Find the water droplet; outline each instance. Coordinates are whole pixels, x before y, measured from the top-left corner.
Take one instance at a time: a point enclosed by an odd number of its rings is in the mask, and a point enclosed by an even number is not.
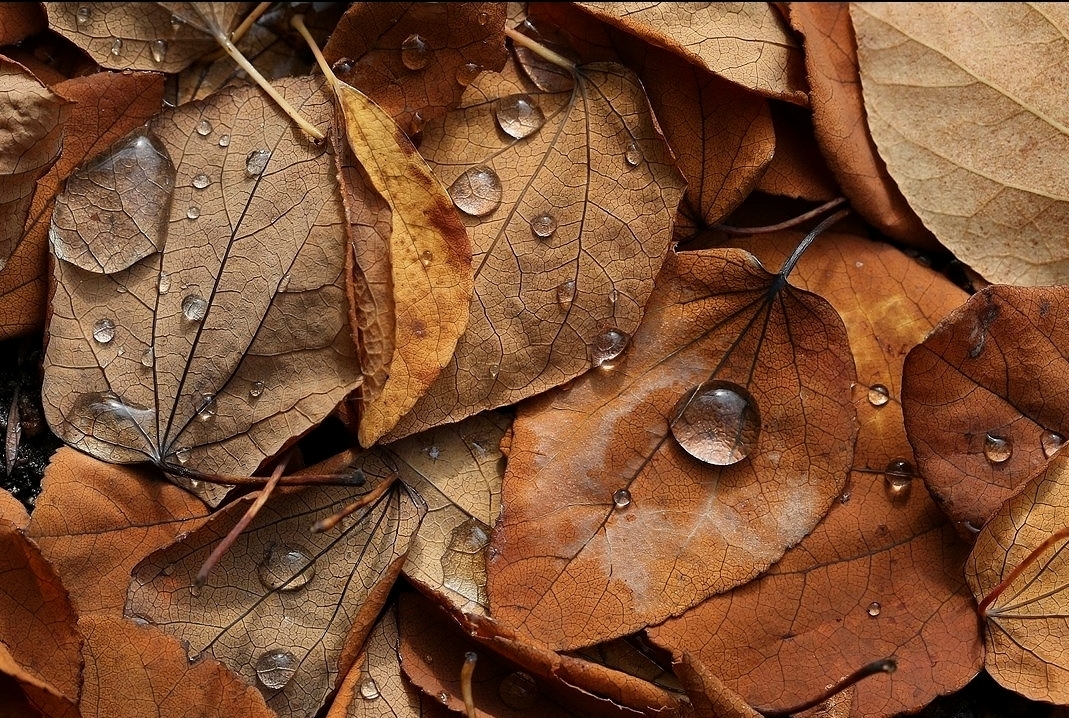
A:
[[[614,287],[610,290],[609,297],[609,302],[611,306],[615,306],[619,298],[619,291]]]
[[[757,402],[746,388],[729,381],[712,380],[702,384],[683,398],[681,407],[677,408],[670,426],[673,435],[681,447],[697,459],[710,464],[722,466],[734,464],[746,458],[757,447],[761,425],[761,419]]]
[[[218,145],[223,148],[230,146],[231,138],[229,134],[223,134],[218,141]]]
[[[612,497],[614,505],[618,509],[623,509],[628,507],[631,503],[632,499],[629,490],[625,488],[621,488],[615,492]]]
[[[485,26],[489,23],[490,18],[489,14],[485,12],[479,12],[476,19],[479,26]]]
[[[150,44],[150,53],[152,58],[155,63],[162,63],[166,57],[167,49],[167,42],[161,39],[155,39]]]
[[[411,116],[410,125],[411,130],[410,135],[417,135],[423,131],[426,121],[421,112],[417,111]]]
[[[402,63],[410,70],[420,70],[426,67],[430,61],[430,52],[426,42],[422,37],[417,34],[411,34],[401,43],[401,53]]]
[[[518,671],[510,674],[501,680],[498,691],[501,699],[507,706],[517,710],[524,710],[532,708],[537,703],[539,696],[539,690],[537,684],[532,676],[526,672]]]
[[[1041,445],[1046,458],[1050,458],[1055,453],[1065,444],[1066,438],[1055,431],[1044,431],[1041,435]]]
[[[876,617],[880,615],[881,609],[881,603],[874,601],[868,605],[867,611],[868,615],[872,617]]]
[[[443,691],[438,694],[438,700],[443,704],[448,704],[450,695],[447,692]]]
[[[199,207],[194,205],[188,208],[186,214],[187,218],[191,220],[195,220],[199,218],[200,214]]]
[[[557,302],[561,309],[567,310],[573,302],[576,289],[576,281],[570,280],[557,286],[556,294]]]
[[[885,469],[884,476],[885,490],[889,498],[894,502],[902,502],[908,499],[915,472],[913,465],[907,459],[897,458],[890,461]]]
[[[557,228],[557,220],[547,212],[537,216],[531,220],[531,228],[534,235],[540,238],[545,239],[551,237]]]
[[[595,338],[590,347],[592,367],[608,369],[614,368],[612,362],[622,354],[627,347],[630,340],[629,335],[616,328],[611,328],[604,331]]]
[[[516,139],[522,139],[531,135],[539,130],[545,124],[545,117],[542,110],[528,94],[515,94],[497,99],[493,106],[495,117],[500,128],[508,135]]]
[[[264,382],[260,381],[256,381],[250,386],[249,393],[250,398],[254,399],[259,398],[263,394],[265,387]]]
[[[170,288],[170,278],[168,273],[161,271],[158,278],[158,290],[159,294],[166,294]]]
[[[457,208],[471,216],[480,217],[490,214],[500,205],[503,190],[501,180],[495,171],[488,166],[480,165],[469,169],[459,176],[452,184],[449,189],[450,196]]]
[[[195,584],[191,584],[189,587],[189,592],[191,596],[195,598],[200,596],[202,593],[202,586]]]
[[[143,351],[139,362],[146,368],[152,368],[154,361],[154,349],[150,346]]]
[[[259,681],[267,688],[273,690],[282,690],[295,673],[299,664],[297,659],[291,652],[275,649],[261,654],[255,663],[255,668]]]
[[[280,279],[277,289],[278,292],[286,292],[288,288],[291,281],[291,276],[289,273],[285,273]]]
[[[142,626],[149,626],[154,625],[153,621],[147,617],[141,614],[134,613],[126,617],[137,625]]]
[[[175,457],[179,464],[183,465],[187,464],[191,456],[191,451],[187,448],[181,448],[175,451]]]
[[[199,294],[190,294],[183,299],[182,306],[182,311],[185,318],[189,321],[194,322],[200,321],[206,316],[208,304]]]
[[[886,405],[889,401],[890,397],[890,393],[887,387],[881,384],[874,384],[869,388],[867,396],[870,404],[875,407],[880,407]]]
[[[624,154],[625,160],[628,166],[633,168],[638,166],[641,162],[643,158],[641,150],[636,142],[631,142],[626,149]]]
[[[194,188],[203,189],[209,186],[211,182],[209,177],[203,173],[199,173],[193,177],[191,183]]]
[[[996,464],[1005,462],[1012,456],[1012,443],[1009,439],[996,436],[989,433],[985,438],[983,451],[987,459],[991,462]]]
[[[458,68],[456,76],[457,82],[462,86],[467,86],[471,84],[482,71],[482,67],[475,63],[469,62]]]
[[[76,18],[76,24],[80,27],[87,25],[92,20],[92,8],[88,6],[80,6],[77,11]]]
[[[499,365],[495,364],[491,364],[488,368],[488,373],[491,379],[495,379],[498,377],[500,369]]]
[[[205,119],[201,119],[198,123],[196,127],[196,133],[203,137],[209,135],[212,131],[213,128],[211,123]]]
[[[850,501],[851,495],[850,491],[843,491],[838,498],[839,502],[844,505]]]
[[[437,461],[441,455],[441,449],[436,444],[431,446],[427,447],[423,450],[432,461]]]
[[[263,560],[258,567],[258,575],[263,586],[271,590],[294,591],[306,586],[315,576],[315,565],[313,559],[302,549],[282,544],[272,544]]]
[[[353,67],[353,62],[351,58],[343,57],[336,61],[332,66],[332,70],[337,74],[345,74],[351,71]]]
[[[109,318],[103,318],[94,323],[93,336],[98,343],[105,344],[111,342],[115,335],[116,329],[114,322]]]
[[[360,684],[359,691],[362,698],[366,700],[377,700],[380,696],[380,690],[375,680],[370,677],[365,677]]]
[[[177,32],[181,28],[184,23],[181,17],[175,15],[171,15],[170,22],[173,32]]]
[[[248,177],[253,178],[260,176],[264,171],[271,157],[271,153],[269,150],[260,148],[247,154],[245,172]]]
[[[123,47],[123,43],[122,39],[118,38],[114,38],[110,48],[110,54],[115,57],[118,57],[121,53]]]
[[[216,414],[217,403],[215,393],[202,393],[202,398],[196,412],[199,420],[205,422],[214,418]]]
[[[433,253],[429,250],[424,250],[420,256],[420,261],[424,267],[429,267],[433,260]]]

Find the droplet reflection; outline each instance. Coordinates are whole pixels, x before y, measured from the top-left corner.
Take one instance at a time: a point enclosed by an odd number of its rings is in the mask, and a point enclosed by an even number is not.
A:
[[[681,447],[694,457],[709,464],[723,466],[734,464],[748,457],[757,446],[761,427],[760,413],[756,400],[746,388],[729,381],[712,380],[702,384],[683,398],[681,407],[677,408],[670,426],[673,435]]]
[[[1011,458],[1012,452],[1012,443],[1010,439],[997,436],[989,433],[985,437],[983,450],[986,457],[991,463],[997,464],[1006,462]]]

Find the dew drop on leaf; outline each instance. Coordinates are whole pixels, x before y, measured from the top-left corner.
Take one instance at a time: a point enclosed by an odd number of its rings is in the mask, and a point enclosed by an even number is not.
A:
[[[353,66],[353,62],[351,58],[343,57],[336,61],[335,61],[331,67],[336,74],[345,74],[350,72]]]
[[[160,271],[157,285],[159,294],[166,294],[170,288],[170,278],[168,273]]]
[[[194,188],[203,189],[210,185],[210,179],[205,173],[199,173],[193,177],[191,183]]]
[[[499,684],[498,693],[503,703],[516,710],[526,710],[532,708],[537,703],[539,695],[538,687],[533,677],[528,673],[521,671],[516,671],[503,678]]]
[[[552,236],[557,228],[557,221],[550,213],[544,213],[537,216],[531,220],[531,228],[534,235],[542,239],[546,239]]]
[[[875,602],[870,603],[867,610],[868,615],[872,617],[876,617],[880,615],[881,611],[881,603],[873,601]]]
[[[199,136],[205,137],[211,133],[213,128],[210,122],[205,119],[201,119],[196,126],[196,131]]]
[[[912,482],[915,473],[913,465],[907,460],[902,458],[895,458],[890,461],[885,469],[884,474],[885,491],[892,502],[898,503],[908,499]]]
[[[495,379],[499,376],[500,369],[499,365],[495,364],[491,364],[488,368],[488,374],[491,379]]]
[[[712,465],[725,466],[734,464],[746,458],[757,447],[761,426],[760,413],[756,401],[747,389],[730,381],[712,380],[702,384],[684,397],[681,408],[677,408],[670,426],[673,436],[682,448],[697,459]]]
[[[616,328],[608,328],[595,338],[590,347],[592,367],[608,369],[613,368],[612,362],[622,354],[627,347],[630,340],[629,335]]]
[[[212,420],[216,414],[217,401],[215,393],[203,393],[201,401],[197,409],[197,416],[200,421],[204,422]]]
[[[983,450],[986,457],[991,463],[1004,463],[1012,456],[1012,444],[1009,439],[996,436],[989,433],[985,437]]]
[[[161,39],[155,39],[150,44],[150,53],[152,58],[155,63],[160,63],[164,61],[167,51],[167,42]]]
[[[493,105],[496,120],[500,128],[508,135],[516,139],[522,139],[531,135],[541,129],[545,122],[545,116],[542,110],[528,94],[514,94],[497,99]]]
[[[230,146],[231,138],[229,134],[224,134],[219,138],[218,143],[219,146],[224,148]]]
[[[617,509],[623,509],[630,506],[632,499],[629,490],[625,488],[622,488],[614,492],[612,499],[614,504]]]
[[[121,54],[123,46],[123,41],[119,38],[114,38],[111,45],[110,51],[111,55],[117,57]]]
[[[433,260],[433,253],[429,250],[424,250],[420,256],[420,261],[424,267],[429,267]]]
[[[194,205],[195,206],[190,206],[187,210],[186,215],[189,220],[194,220],[198,219],[200,215],[200,211],[199,207]]]
[[[380,692],[377,683],[373,678],[367,677],[362,680],[360,684],[359,690],[361,697],[365,700],[377,700],[380,696]]]
[[[286,292],[288,288],[291,281],[291,276],[289,273],[285,273],[280,279],[277,289],[278,292]]]
[[[182,306],[182,311],[185,318],[189,321],[194,322],[201,321],[205,316],[207,312],[207,303],[199,294],[190,294],[183,299]]]
[[[485,26],[488,24],[490,17],[488,13],[484,12],[479,12],[477,15],[476,20],[479,26]]]
[[[881,384],[874,384],[868,389],[867,397],[870,404],[875,407],[880,407],[887,404],[890,397],[890,393],[887,387]]]
[[[150,346],[143,351],[139,362],[146,368],[151,368],[154,363],[154,349]]]
[[[443,704],[448,704],[449,700],[449,695],[446,691],[441,691],[438,695],[438,700]]]
[[[186,448],[181,448],[175,451],[175,457],[178,462],[183,465],[187,464],[190,458],[191,454],[190,449]]]
[[[470,168],[460,175],[452,184],[449,189],[450,196],[457,208],[469,215],[477,217],[485,216],[497,209],[501,202],[503,189],[500,178],[492,168],[480,165]]]
[[[83,27],[89,24],[92,18],[92,7],[82,5],[78,9],[76,15],[76,22],[79,27]]]
[[[462,86],[467,86],[471,84],[482,71],[482,67],[476,63],[468,62],[458,68],[456,75],[457,82]]]
[[[141,614],[134,613],[126,617],[136,625],[145,626],[150,626],[154,624],[150,619]]]
[[[401,45],[401,53],[402,63],[410,70],[416,71],[424,68],[430,63],[430,52],[426,42],[422,37],[417,34],[412,34],[405,38]]]
[[[624,155],[627,165],[632,168],[637,167],[642,162],[643,156],[641,150],[636,142],[631,142],[626,149]]]
[[[315,576],[315,566],[311,557],[302,549],[282,544],[272,544],[258,568],[258,577],[263,586],[270,590],[293,591],[300,589],[307,585]]]
[[[556,292],[557,303],[563,310],[567,310],[571,305],[573,301],[576,289],[576,281],[570,280],[558,285]]]
[[[260,381],[256,381],[250,386],[249,390],[249,394],[250,398],[254,399],[259,398],[263,394],[265,387],[264,382]]]
[[[1063,436],[1056,432],[1052,431],[1044,431],[1041,435],[1041,444],[1045,457],[1049,458],[1055,454],[1064,444],[1066,440]]]
[[[271,157],[271,152],[266,149],[258,149],[249,153],[246,158],[245,172],[248,177],[253,178],[258,177],[262,175]]]
[[[111,342],[115,335],[116,329],[114,322],[109,318],[101,318],[94,324],[93,333],[94,340],[99,343],[104,344]]]
[[[260,683],[270,690],[282,690],[296,672],[298,665],[298,660],[292,653],[279,649],[274,649],[261,654],[255,663],[255,669]]]

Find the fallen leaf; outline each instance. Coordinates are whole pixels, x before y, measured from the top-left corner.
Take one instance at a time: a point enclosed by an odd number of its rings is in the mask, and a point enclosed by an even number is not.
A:
[[[0,641],[0,710],[2,715],[17,718],[80,718],[75,703],[46,680],[39,677],[34,671],[26,669],[13,659],[5,644]]]
[[[21,2],[5,2],[0,4],[0,45],[13,45],[30,36],[42,31],[47,27],[47,23],[42,6],[38,4],[29,5]]]
[[[540,93],[514,76],[485,73],[470,86],[462,107],[425,130],[421,150],[466,216],[475,255],[475,293],[466,330],[449,365],[406,417],[387,436],[392,439],[517,401],[566,381],[605,361],[601,346],[634,331],[671,238],[671,223],[684,183],[658,130],[637,77],[619,65],[595,64],[576,68],[576,88],[570,93]]]
[[[30,521],[30,517],[25,506],[7,490],[0,489],[0,520],[4,520],[10,523],[16,528],[21,530],[26,528]]]
[[[115,174],[125,173],[124,161],[156,160],[164,174],[157,183],[175,186],[171,203],[159,206],[160,219],[142,215],[138,224],[121,207],[105,206],[74,226],[60,225],[60,205],[76,198],[59,198],[50,236],[59,256],[71,253],[58,245],[89,248],[83,256],[106,259],[117,252],[109,244],[119,232],[144,233],[146,255],[118,273],[91,272],[58,260],[42,392],[48,423],[64,442],[104,460],[121,463],[153,461],[173,475],[250,475],[261,463],[327,416],[360,381],[344,308],[343,213],[330,157],[295,132],[288,118],[254,86],[224,89],[207,100],[162,113],[147,127],[118,142]],[[326,125],[333,108],[319,80],[298,79],[278,83],[279,90],[315,123]],[[201,487],[200,494],[217,503],[220,494]],[[102,203],[108,194],[89,193],[86,198]],[[95,159],[96,173],[107,159]]]
[[[983,604],[997,587],[1000,591],[986,607],[985,617],[986,670],[1002,685],[1033,700],[1062,704],[1069,702],[1069,661],[1065,654],[1067,629],[1066,618],[1069,595],[1066,591],[1068,574],[1065,513],[1069,505],[1069,483],[1064,451],[1001,506],[979,534],[965,567],[965,575],[978,604]]]
[[[210,659],[191,663],[177,640],[154,629],[112,616],[96,615],[79,619],[79,626],[85,634],[85,686],[79,706],[82,718],[227,718],[235,715],[244,718],[271,718],[277,714],[267,708],[259,692],[239,679],[218,662]]]
[[[1069,339],[1061,329],[1065,322],[1066,288],[991,286],[979,292],[945,318],[925,340],[910,351],[904,367],[903,404],[906,429],[921,472],[944,511],[953,519],[977,529],[1048,460],[1068,435],[1069,382],[1065,373]]]
[[[1069,60],[1065,36],[1069,28],[1069,9],[1063,6],[936,4],[905,8],[889,3],[862,3],[851,6],[867,117],[873,139],[903,195],[935,236],[962,261],[993,283],[1044,285],[1064,282],[1069,268],[1069,251],[1047,238],[1060,235],[1069,220],[1069,187],[1064,166],[1069,158],[1069,125],[1060,88]]]
[[[761,714],[748,705],[738,694],[727,688],[719,678],[707,670],[701,662],[691,654],[683,653],[674,662],[675,670],[686,687],[688,696],[691,700],[696,718],[760,718]]]
[[[775,104],[770,108],[775,134],[775,154],[754,188],[758,192],[817,202],[825,202],[840,196],[842,192],[823,159],[814,140],[812,120],[808,110],[785,104]]]
[[[492,616],[521,635],[560,648],[572,648],[623,635],[678,614],[709,596],[753,579],[814,528],[842,488],[851,459],[857,418],[849,396],[855,372],[842,322],[824,299],[793,289],[781,276],[766,272],[749,252],[725,250],[673,255],[666,264],[631,347],[613,369],[589,373],[564,391],[552,392],[525,404],[518,413],[503,488],[505,509],[492,539],[488,581]],[[725,402],[723,427],[715,419],[718,403]]]
[[[417,498],[398,484],[370,506],[343,521],[339,528],[311,534],[311,525],[334,514],[356,497],[352,491],[337,487],[308,489],[271,499],[212,570],[203,588],[194,589],[194,579],[211,550],[246,509],[245,500],[229,505],[189,537],[149,556],[133,570],[125,611],[185,641],[190,658],[215,657],[264,693],[269,706],[283,716],[311,716],[321,707],[340,676],[353,661],[400,568],[424,511]],[[370,476],[385,476],[381,463],[372,455],[362,469]],[[354,626],[360,635],[349,635]]]

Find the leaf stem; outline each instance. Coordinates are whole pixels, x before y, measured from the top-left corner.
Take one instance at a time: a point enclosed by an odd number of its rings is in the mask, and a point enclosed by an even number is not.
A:
[[[813,699],[784,710],[757,710],[766,718],[784,718],[810,709],[821,704],[836,694],[848,688],[863,679],[879,673],[893,673],[897,668],[897,663],[894,658],[888,657],[871,662],[860,668],[834,684]]]
[[[274,3],[271,2],[261,2],[250,12],[234,31],[230,33],[230,38],[232,42],[237,43]]]
[[[527,48],[544,59],[569,71],[574,72],[576,68],[575,64],[563,56],[547,48],[531,38],[513,29],[507,27],[503,29],[507,36],[512,39],[514,43],[521,45]]]
[[[712,224],[712,229],[718,230],[737,235],[752,235],[769,233],[792,227],[822,214],[847,201],[845,197],[837,197],[805,213],[776,224],[752,227],[743,227],[721,224]]]
[[[833,214],[826,218],[805,236],[791,255],[784,263],[779,273],[780,277],[785,279],[791,272],[803,254],[817,237],[829,227],[845,217],[850,213],[851,209],[844,209]]]
[[[396,472],[383,481],[369,492],[355,501],[349,504],[339,511],[315,523],[309,530],[313,533],[321,533],[332,529],[345,518],[357,510],[378,500],[393,484],[398,477]]]
[[[477,718],[473,696],[472,685],[472,677],[478,657],[477,653],[469,651],[465,654],[465,658],[460,673],[460,683],[462,698],[464,702],[467,718]]]
[[[309,47],[322,71],[331,84],[337,94],[337,87],[338,79],[326,60],[311,34],[304,23],[304,16],[298,14],[291,17],[291,26],[296,29],[306,42]]]
[[[987,612],[992,603],[1004,592],[1006,588],[1018,578],[1026,568],[1036,561],[1041,554],[1047,550],[1055,543],[1069,537],[1069,527],[1065,527],[1050,535],[1046,540],[1035,549],[996,586],[978,605],[978,613],[983,618],[987,618]]]

